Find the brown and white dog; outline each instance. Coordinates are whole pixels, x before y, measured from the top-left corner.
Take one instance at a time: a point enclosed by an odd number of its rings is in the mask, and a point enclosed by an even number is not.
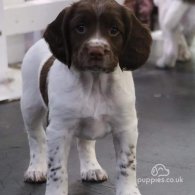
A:
[[[44,182],[47,178],[46,195],[68,195],[67,163],[69,151],[73,137],[77,137],[78,150],[80,159],[80,170],[82,180],[99,182],[107,180],[107,174],[97,161],[95,151],[95,140],[102,137],[108,133],[112,133],[116,152],[117,172],[116,195],[140,195],[137,185],[136,178],[136,148],[138,135],[137,126],[137,118],[135,106],[135,93],[131,70],[136,69],[145,63],[149,54],[151,42],[151,37],[149,32],[136,18],[130,11],[113,0],[82,0],[69,7],[65,8],[47,28],[44,34],[44,38],[37,42],[27,53],[22,64],[23,92],[21,100],[21,107],[24,121],[28,136],[30,148],[30,163],[25,175],[25,181],[30,182]],[[43,122],[48,113],[48,125],[45,132],[43,126]]]
[[[162,30],[163,50],[162,57],[157,61],[157,67],[162,68],[168,67],[171,68],[175,66],[176,60],[183,61],[187,61],[191,59],[190,46],[195,33],[195,19],[194,21],[195,13],[195,0],[153,0],[158,7],[159,11],[159,19],[160,27]]]

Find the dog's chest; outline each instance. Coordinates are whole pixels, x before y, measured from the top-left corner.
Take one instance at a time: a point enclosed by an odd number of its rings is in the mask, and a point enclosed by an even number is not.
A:
[[[107,73],[98,75],[86,72],[82,74],[80,73],[76,74],[71,72],[68,68],[60,64],[56,64],[51,68],[48,80],[49,109],[50,119],[55,118],[61,118],[65,121],[68,121],[68,128],[74,129],[76,136],[83,137],[90,139],[95,139],[103,136],[111,131],[115,127],[119,126],[124,123],[125,118],[130,116],[131,109],[134,104],[135,97],[133,81],[131,74],[122,73],[120,69],[119,69],[112,73],[106,74]]]
[[[51,70],[48,87],[49,91],[49,96],[50,108],[49,110],[51,118],[56,116],[63,117],[64,119],[69,121],[69,127],[73,128],[76,136],[82,137],[90,139],[95,139],[103,136],[111,131],[114,126],[120,121],[118,116],[123,115],[120,113],[128,113],[129,109],[128,105],[131,104],[131,96],[134,97],[134,90],[130,97],[130,93],[131,90],[127,92],[123,84],[117,81],[117,80],[114,76],[109,74],[97,75],[89,73],[85,73],[80,75],[74,75],[70,74],[69,70],[66,70],[59,68],[59,71],[56,67],[56,72],[55,69]],[[55,76],[55,71],[57,74]]]
[[[83,98],[80,98],[80,102],[81,104],[79,109],[74,113],[79,113],[76,129],[75,127],[75,135],[81,137],[91,139],[95,139],[103,136],[111,131],[112,127],[113,120],[113,116],[115,113],[115,106],[113,102],[112,95],[112,84],[106,83],[103,84],[101,79],[99,78],[92,78],[88,79],[84,78],[84,79],[81,83],[78,92],[78,96]]]

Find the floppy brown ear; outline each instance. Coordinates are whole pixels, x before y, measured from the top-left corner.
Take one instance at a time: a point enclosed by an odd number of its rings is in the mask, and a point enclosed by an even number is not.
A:
[[[126,8],[124,8],[124,19],[126,27],[126,31],[124,41],[125,42],[124,49],[121,56],[120,55],[119,61],[120,67],[124,70],[134,70],[138,68],[146,62],[149,56],[152,39],[150,33],[150,32],[135,16],[131,11]]]
[[[49,45],[51,51],[56,58],[65,64],[69,66],[70,66],[71,63],[69,41],[68,43],[69,38],[67,30],[68,30],[68,26],[67,21],[69,11],[70,13],[70,8],[68,7],[60,12],[60,13],[54,21],[48,25],[45,31],[43,36]]]

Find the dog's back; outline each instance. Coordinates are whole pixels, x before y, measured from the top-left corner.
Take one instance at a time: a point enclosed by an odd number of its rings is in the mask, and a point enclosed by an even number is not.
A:
[[[23,61],[22,65],[22,69],[23,89],[23,97],[27,95],[28,96],[30,96],[26,99],[31,99],[28,101],[39,101],[41,104],[41,98],[39,82],[39,78],[38,78],[40,74],[38,73],[41,71],[42,67],[44,64],[49,58],[52,55],[49,49],[47,44],[44,39],[41,39],[30,48],[26,54]],[[30,95],[29,93],[29,88],[31,91]],[[29,103],[26,104],[29,105]]]

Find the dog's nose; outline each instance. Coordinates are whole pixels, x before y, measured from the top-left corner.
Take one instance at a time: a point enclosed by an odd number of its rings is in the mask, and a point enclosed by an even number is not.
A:
[[[103,58],[103,57],[105,53],[104,48],[100,46],[96,46],[92,47],[88,47],[88,53],[90,57],[99,59]]]

